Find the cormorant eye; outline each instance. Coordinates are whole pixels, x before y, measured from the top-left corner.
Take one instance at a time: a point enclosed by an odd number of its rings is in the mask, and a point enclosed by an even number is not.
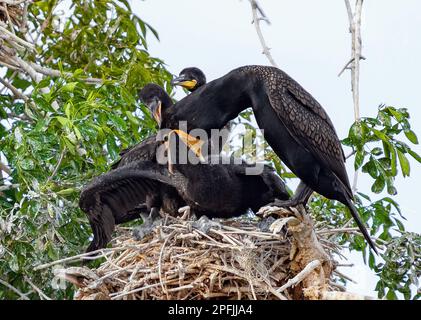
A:
[[[163,139],[164,139],[165,142],[167,142],[169,138],[168,136],[170,135],[166,134]]]

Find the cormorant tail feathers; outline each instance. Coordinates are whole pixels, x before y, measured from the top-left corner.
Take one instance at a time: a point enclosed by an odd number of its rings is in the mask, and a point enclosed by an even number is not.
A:
[[[347,202],[346,204],[349,209],[352,216],[357,224],[358,227],[366,240],[371,248],[373,249],[376,254],[378,254],[378,252],[364,224],[360,218],[357,210],[351,199],[347,198]]]

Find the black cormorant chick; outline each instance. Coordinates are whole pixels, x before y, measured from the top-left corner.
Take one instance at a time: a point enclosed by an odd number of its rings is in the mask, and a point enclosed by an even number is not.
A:
[[[102,248],[109,242],[120,212],[130,212],[138,208],[140,199],[144,199],[146,194],[155,194],[156,198],[161,198],[164,205],[169,189],[177,193],[185,204],[189,205],[192,212],[197,216],[205,215],[209,218],[215,217],[226,218],[242,215],[249,209],[255,211],[267,203],[277,199],[284,200],[289,198],[283,182],[270,167],[264,165],[262,173],[255,175],[248,175],[246,170],[250,165],[244,164],[174,164],[173,173],[170,174],[167,166],[150,161],[136,161],[123,166],[119,167],[96,178],[82,191],[79,203],[81,209],[87,213],[93,231],[94,237],[87,251],[91,251]],[[176,214],[181,203],[177,206],[168,208],[162,207],[165,212]]]
[[[300,203],[306,203],[313,190],[330,199],[338,200],[349,208],[352,215],[365,238],[374,251],[377,251],[353,203],[353,196],[345,167],[345,158],[340,142],[330,118],[320,104],[307,91],[288,75],[278,68],[265,66],[245,66],[236,69],[221,78],[214,80],[199,88],[169,108],[161,116],[161,128],[178,128],[180,121],[187,121],[188,130],[199,128],[209,131],[222,128],[226,123],[248,107],[252,107],[259,127],[264,130],[265,138],[274,151],[292,172],[302,180],[292,200],[287,203],[278,202],[274,204],[291,206]]]

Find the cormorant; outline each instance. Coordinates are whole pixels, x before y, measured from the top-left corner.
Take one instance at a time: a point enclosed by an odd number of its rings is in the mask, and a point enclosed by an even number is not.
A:
[[[121,221],[117,219],[121,212],[130,212],[138,210],[139,204],[139,199],[143,199],[149,194],[154,194],[156,199],[161,201],[164,206],[167,202],[175,206],[163,207],[164,211],[174,215],[181,206],[187,204],[196,216],[227,218],[242,215],[249,209],[255,211],[267,203],[276,199],[285,200],[290,198],[282,180],[277,176],[272,168],[264,165],[262,173],[255,175],[248,175],[246,169],[251,166],[246,164],[174,164],[172,173],[168,172],[168,167],[152,161],[135,161],[110,171],[95,178],[81,193],[79,204],[82,210],[87,213],[93,231],[94,237],[87,251],[88,252],[105,247],[110,240],[115,224]],[[169,190],[178,195],[180,203],[176,203],[172,194],[172,201],[166,202]]]
[[[277,202],[275,205],[291,206],[300,203],[306,204],[313,190],[327,198],[337,200],[347,206],[368,243],[373,250],[377,251],[353,203],[353,196],[344,163],[345,159],[341,144],[335,130],[332,122],[324,109],[301,85],[280,69],[274,67],[254,65],[237,68],[225,75],[202,86],[163,112],[160,127],[174,129],[178,128],[180,121],[186,121],[188,130],[199,128],[204,129],[209,133],[211,129],[219,129],[248,107],[252,107],[255,117],[260,128],[264,130],[265,138],[275,152],[285,164],[301,181],[294,195],[293,199],[286,203]]]
[[[172,86],[178,85],[183,87],[189,91],[192,92],[199,88],[200,87],[206,84],[206,77],[202,70],[198,68],[194,67],[187,67],[189,68],[185,68],[180,72],[178,77],[174,78],[171,82]]]
[[[88,193],[87,189],[82,192],[80,202],[82,210],[86,212],[92,229],[94,234],[94,240],[86,251],[90,252],[106,245],[101,245],[101,243],[108,243],[111,232],[106,232],[107,237],[99,236],[103,232],[101,225],[106,225],[113,230],[115,225],[131,221],[142,217],[143,223],[148,224],[152,220],[159,215],[159,211],[161,208],[166,212],[176,216],[179,207],[186,207],[186,203],[181,198],[175,189],[166,185],[160,185],[157,187],[146,189],[140,196],[136,198],[137,204],[135,207],[126,208],[122,207],[118,210],[112,210],[102,214],[91,214],[87,208],[82,208],[82,205],[88,200],[84,200]],[[140,143],[135,145],[120,152],[120,159],[111,165],[111,169],[114,170],[140,160],[156,162],[157,158],[157,151],[162,142],[158,140],[156,135],[151,135]],[[153,106],[151,111],[155,119],[159,124],[161,105],[164,109],[171,106],[173,102],[169,95],[158,85],[152,84],[144,87],[143,99]],[[104,197],[108,196],[104,193]]]
[[[254,186],[245,184],[257,179],[257,191],[242,192],[248,195],[244,205],[250,204],[251,209],[255,211],[260,207],[252,206],[253,203],[261,206],[271,199],[289,199],[288,194],[282,181],[266,166],[260,179],[251,176],[243,181],[234,180],[230,182],[227,172],[231,172],[235,177],[245,175],[246,164],[238,165],[209,166],[200,165],[202,176],[207,178],[202,181],[193,197],[188,193],[193,186],[192,182],[188,190],[185,185],[190,181],[182,178],[177,190],[171,185],[152,179],[146,173],[144,181],[131,180],[130,174],[133,170],[134,163],[138,164],[136,169],[142,169],[150,174],[157,166],[163,170],[157,163],[157,154],[160,146],[164,142],[153,135],[133,147],[123,150],[120,154],[121,158],[112,165],[112,171],[104,174],[92,181],[81,193],[79,205],[83,211],[87,213],[94,236],[93,240],[88,248],[87,252],[102,248],[109,242],[115,225],[133,220],[142,217],[144,222],[154,220],[158,215],[160,209],[172,215],[176,215],[180,212],[179,208],[186,207],[187,203],[193,206],[193,211],[196,215],[221,216],[241,215],[244,210],[240,207],[242,200],[238,202],[239,194],[232,198],[228,189],[225,194],[221,191],[217,197],[212,199],[207,198],[203,200],[200,197],[200,191],[205,185],[205,181],[210,184],[222,181],[227,184],[252,190]],[[153,108],[154,117],[159,121],[161,106],[165,110],[172,105],[172,100],[162,88],[151,83],[142,90],[141,99]],[[186,178],[197,171],[192,164],[177,166],[176,174],[172,177],[177,181],[177,173],[187,171]],[[261,190],[262,181],[270,189],[266,193]],[[233,210],[229,209],[229,203],[236,203]],[[225,202],[228,213],[222,211]],[[223,178],[217,176],[212,178],[212,174],[222,175]],[[179,193],[187,191],[184,196]],[[228,200],[223,196],[233,199]],[[181,140],[185,137],[181,134]]]

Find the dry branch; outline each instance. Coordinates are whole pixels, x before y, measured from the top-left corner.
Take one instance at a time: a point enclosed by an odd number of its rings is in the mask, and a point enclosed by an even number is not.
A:
[[[362,44],[361,33],[361,19],[363,0],[355,0],[355,6],[353,11],[349,0],[344,0],[348,16],[349,24],[349,29],[351,34],[352,40],[351,57],[339,74],[340,76],[346,68],[351,70],[351,85],[353,96],[354,111],[354,115],[355,121],[359,121],[360,117],[359,83],[360,71],[360,61],[361,59],[365,60],[361,53]],[[354,174],[353,182],[352,187],[353,192],[357,192],[358,174],[357,169]]]
[[[267,45],[260,27],[260,21],[265,21],[269,24],[271,23],[270,22],[263,10],[256,0],[249,0],[251,5],[252,12],[253,18],[253,23],[254,25],[262,47],[263,51],[262,53],[266,56],[272,66],[277,67],[278,67],[270,52],[270,48]]]

